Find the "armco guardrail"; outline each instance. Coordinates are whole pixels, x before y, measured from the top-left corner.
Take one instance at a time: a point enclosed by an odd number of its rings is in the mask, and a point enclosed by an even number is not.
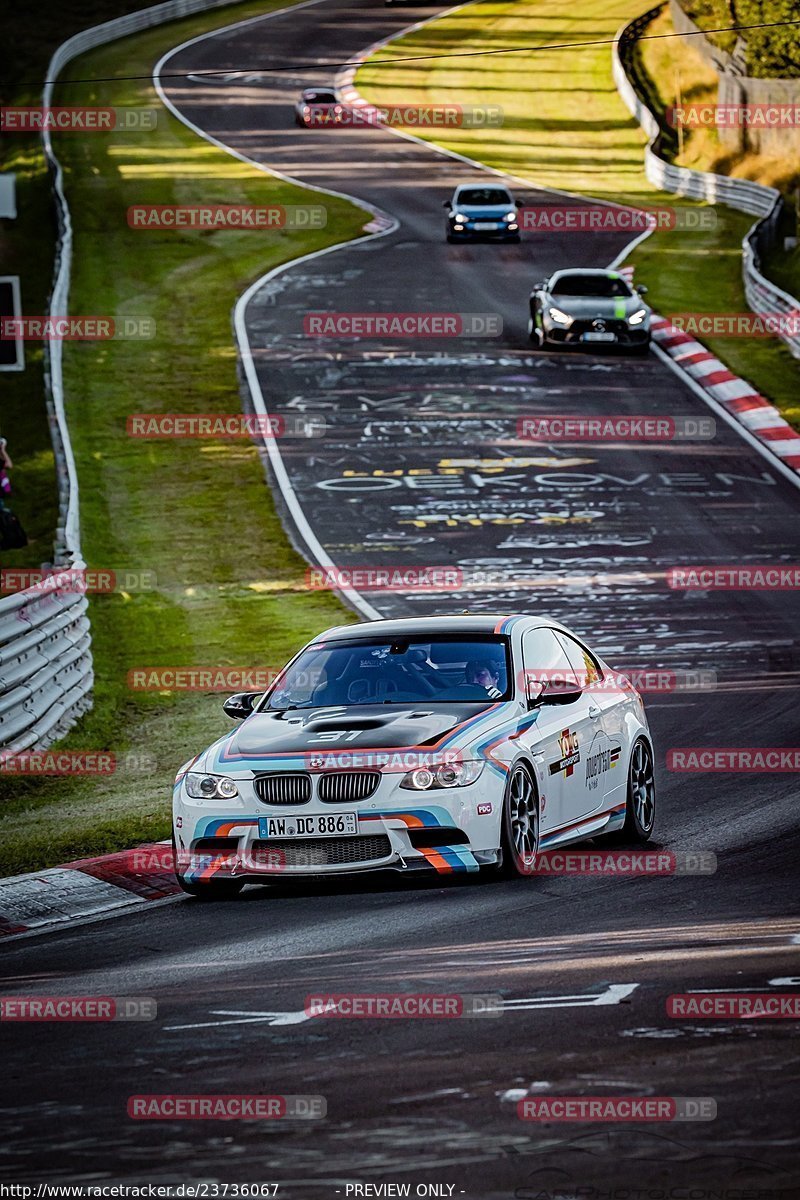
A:
[[[93,679],[87,602],[84,595],[76,591],[47,594],[34,588],[5,598],[0,604],[0,746],[7,751],[43,748],[62,736],[91,705],[90,695]]]
[[[645,173],[649,181],[661,190],[714,204],[721,203],[759,218],[748,231],[742,243],[742,268],[746,300],[753,311],[764,316],[800,314],[800,302],[767,279],[760,270],[761,249],[770,242],[779,222],[783,202],[780,192],[757,182],[676,166],[660,155],[659,148],[663,132],[656,118],[638,94],[629,77],[625,64],[627,54],[643,29],[662,8],[658,5],[626,25],[617,33],[612,52],[612,67],[615,84],[624,103],[649,138],[644,154]],[[800,358],[800,331],[790,328],[780,334],[794,357]]]
[[[88,607],[86,596],[77,590],[50,591],[35,587],[0,599],[0,749],[13,752],[33,748],[44,748],[61,737],[90,708],[93,673]],[[54,566],[79,572],[86,568],[81,555],[78,481],[65,413],[61,342],[53,341],[46,346],[46,396],[58,478],[59,516],[54,555]],[[49,64],[43,94],[43,105],[52,105],[54,86],[64,66],[88,50],[136,32],[199,12],[224,7],[232,0],[168,0],[164,3],[88,28],[59,45]],[[67,315],[72,251],[72,228],[60,165],[47,130],[43,132],[44,151],[52,176],[59,232],[53,286],[49,308],[53,316]]]

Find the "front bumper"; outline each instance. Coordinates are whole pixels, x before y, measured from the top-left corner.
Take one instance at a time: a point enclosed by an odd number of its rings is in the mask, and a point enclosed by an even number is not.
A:
[[[622,319],[607,320],[602,330],[595,329],[592,321],[577,319],[567,328],[548,319],[544,319],[543,326],[545,337],[548,342],[572,346],[585,346],[591,348],[606,346],[634,347],[648,344],[651,336],[649,322],[645,322],[639,326],[632,326]],[[613,340],[604,338],[586,337],[584,335],[597,333],[614,334]]]
[[[236,779],[240,794],[234,801],[199,800],[189,797],[182,781],[176,785],[173,804],[173,821],[179,874],[188,882],[211,877],[278,881],[282,878],[350,874],[386,869],[404,872],[425,869],[439,874],[472,873],[497,860],[502,783],[486,767],[475,784],[459,788],[414,791],[399,788],[400,774],[382,775],[374,795],[358,802],[322,802],[315,787],[307,803],[274,805],[260,801],[255,791],[253,777]],[[262,819],[266,817],[330,816],[338,811],[357,814],[356,834],[268,839]]]
[[[462,225],[449,220],[447,227],[448,236],[455,240],[492,240],[515,241],[520,240],[520,232],[518,223],[512,224],[487,218],[483,222],[479,219],[469,220]],[[476,228],[480,224],[494,226],[491,228]]]

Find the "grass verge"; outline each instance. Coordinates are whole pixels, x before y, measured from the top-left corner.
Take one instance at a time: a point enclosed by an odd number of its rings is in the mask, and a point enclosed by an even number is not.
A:
[[[190,132],[162,108],[148,80],[154,63],[165,50],[193,34],[283,5],[262,0],[132,37],[84,56],[69,73],[95,77],[143,75],[145,80],[62,86],[58,103],[159,107],[158,130],[150,133],[61,135],[55,148],[62,161],[75,232],[71,312],[154,317],[157,333],[150,341],[68,344],[64,355],[67,408],[80,482],[84,557],[91,568],[152,572],[154,588],[99,596],[90,599],[97,679],[94,709],[63,745],[112,751],[131,764],[110,776],[42,779],[1,779],[4,828],[1,865],[7,875],[168,835],[170,787],[175,770],[185,758],[230,726],[216,694],[130,692],[127,671],[138,666],[278,667],[318,629],[353,618],[330,593],[303,591],[305,561],[291,549],[281,526],[256,448],[248,442],[135,441],[126,436],[126,416],[132,412],[237,413],[241,408],[230,310],[246,285],[272,266],[315,249],[357,236],[368,217],[349,203],[294,187],[238,162]],[[303,233],[133,231],[125,222],[128,205],[202,202],[272,204],[326,203],[327,228]]]
[[[610,40],[621,26],[647,9],[646,0],[584,0],[577,11],[554,0],[516,0],[473,4],[434,22],[380,50],[376,57],[387,65],[365,64],[356,77],[360,92],[376,104],[421,103],[499,104],[504,110],[504,125],[496,128],[456,128],[427,139],[499,169],[528,178],[545,187],[640,205],[683,205],[689,202],[654,190],[642,170],[645,138],[622,104],[612,78],[609,44],[559,49],[558,44]],[[753,218],[716,205],[716,229],[684,233],[660,229],[639,246],[630,257],[639,279],[650,287],[649,301],[664,315],[680,312],[748,312],[741,281],[741,241]],[[706,338],[709,348],[774,402],[788,419],[800,427],[800,406],[797,399],[798,365],[778,338]],[[515,53],[400,63],[390,60],[423,55],[468,54],[478,49],[497,51],[515,49]]]

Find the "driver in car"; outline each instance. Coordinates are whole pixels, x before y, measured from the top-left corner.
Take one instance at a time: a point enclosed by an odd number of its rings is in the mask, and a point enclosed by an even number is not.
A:
[[[472,660],[465,665],[465,679],[467,683],[483,687],[491,698],[498,698],[502,693],[498,687],[499,677],[499,669],[490,661]]]

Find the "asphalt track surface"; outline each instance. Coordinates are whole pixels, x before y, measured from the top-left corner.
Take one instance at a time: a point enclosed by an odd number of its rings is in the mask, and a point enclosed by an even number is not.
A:
[[[400,221],[396,232],[291,268],[254,296],[245,314],[262,388],[272,413],[320,413],[330,424],[324,440],[280,449],[313,532],[337,565],[408,563],[501,567],[516,581],[455,594],[370,596],[385,614],[460,610],[545,611],[580,630],[618,665],[717,671],[717,690],[653,695],[648,706],[660,766],[657,847],[718,855],[715,875],[659,878],[542,878],[516,882],[374,879],[247,891],[239,902],[206,906],[189,900],[12,945],[5,951],[4,992],[153,996],[159,1007],[155,1023],[4,1025],[0,1032],[7,1089],[2,1180],[280,1182],[279,1197],[335,1197],[354,1184],[434,1185],[467,1197],[692,1196],[800,1195],[796,1133],[798,1070],[792,1020],[680,1020],[666,1016],[666,997],[695,988],[791,992],[798,987],[797,790],[793,775],[688,775],[665,770],[666,751],[683,746],[791,746],[797,743],[798,601],[793,593],[670,593],[658,576],[675,564],[793,562],[797,553],[798,492],[725,424],[709,444],[529,446],[515,441],[516,417],[540,413],[708,415],[701,402],[655,358],[538,354],[526,345],[526,298],[532,282],[559,265],[606,265],[625,238],[527,236],[521,246],[446,245],[440,204],[454,181],[477,172],[382,130],[299,131],[292,124],[291,103],[301,86],[331,81],[324,71],[251,81],[164,81],[171,99],[189,119],[231,147],[289,175],[360,197]],[[167,72],[342,59],[436,9],[400,10],[333,0],[201,40],[168,60]],[[301,332],[306,311],[499,312],[503,338],[459,343],[311,343]],[[573,1094],[714,1097],[716,1121],[666,1124],[529,1124],[515,1116],[518,1096]],[[322,1094],[329,1114],[324,1122],[143,1122],[125,1115],[131,1094]],[[490,992],[505,997],[502,1017],[467,1020],[304,1020],[304,998],[318,992]],[[455,458],[478,465],[442,467]]]

